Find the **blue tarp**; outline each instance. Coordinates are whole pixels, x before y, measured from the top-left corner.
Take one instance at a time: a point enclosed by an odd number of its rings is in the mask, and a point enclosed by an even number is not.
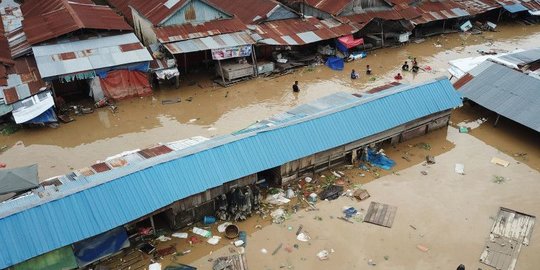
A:
[[[328,57],[326,64],[327,66],[334,70],[343,70],[344,68],[344,60],[338,57]]]
[[[129,247],[130,244],[126,230],[121,226],[110,231],[73,244],[74,253],[79,267],[83,267],[107,256],[114,254],[123,249]]]
[[[57,117],[54,110],[54,107],[52,107],[50,108],[38,116],[29,121],[25,122],[25,124],[28,123],[40,124],[44,123],[57,122]]]
[[[504,9],[511,13],[515,13],[529,10],[526,7],[519,3],[514,3],[516,4],[508,5],[502,5]]]
[[[147,72],[149,69],[149,63],[151,62],[143,62],[139,63],[135,63],[137,64],[118,66],[101,69],[96,71],[96,75],[100,77],[101,78],[106,78],[108,73],[108,72],[116,70],[125,70],[136,71]]]
[[[373,165],[381,168],[386,170],[390,170],[394,165],[395,167],[395,162],[386,156],[382,154],[378,154],[371,149],[368,149],[368,154],[367,161]]]
[[[343,44],[336,39],[336,45],[337,49],[346,54],[347,56],[348,54],[348,48]]]

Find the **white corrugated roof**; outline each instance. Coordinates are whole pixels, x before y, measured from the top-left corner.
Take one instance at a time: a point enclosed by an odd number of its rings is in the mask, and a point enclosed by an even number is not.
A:
[[[140,43],[137,37],[132,33],[120,35],[101,37],[90,39],[56,44],[37,46],[32,47],[33,51],[41,77],[45,78],[68,74],[117,66],[147,61],[151,61],[152,57],[144,46],[141,43],[140,49],[126,51],[122,51],[119,46],[136,43]],[[62,60],[61,53],[74,53],[77,58]]]

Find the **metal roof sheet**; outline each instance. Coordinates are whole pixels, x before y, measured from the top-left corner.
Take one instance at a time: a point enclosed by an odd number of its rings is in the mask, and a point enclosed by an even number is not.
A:
[[[454,0],[455,2],[459,4],[470,14],[474,16],[474,15],[481,14],[494,9],[500,8],[500,5],[494,0]]]
[[[339,15],[339,14],[345,7],[351,3],[351,0],[305,0],[304,3],[315,8],[330,14],[333,15]]]
[[[187,148],[90,176],[76,176],[77,181],[88,182],[75,188],[56,193],[49,191],[51,195],[28,202],[17,204],[7,201],[0,204],[0,245],[7,247],[0,254],[0,268],[4,268],[44,253],[107,231],[136,219],[179,200],[251,174],[373,135],[431,114],[447,110],[461,105],[461,98],[446,78],[417,85],[388,91],[362,99],[354,103],[336,107],[333,111],[317,114],[258,132],[215,138]],[[40,222],[34,222],[38,216]]]
[[[540,60],[540,48],[536,48],[536,49],[527,50],[519,52],[507,54],[497,57],[498,61],[498,62],[503,63],[515,68],[518,68],[524,65],[530,64],[532,63]]]
[[[516,13],[526,11],[528,11],[528,8],[519,3],[515,3],[513,4],[501,4],[504,9],[511,13]]]
[[[215,49],[231,47],[243,45],[253,44],[256,42],[245,32],[235,32],[237,33],[232,33],[212,36],[181,41],[164,44],[165,48],[172,54],[177,54],[208,50]]]
[[[35,94],[45,89],[45,83],[42,81],[37,68],[34,57],[30,56],[26,56],[17,58],[12,66],[8,66],[6,70],[7,78],[5,86],[0,86],[0,103],[6,103],[11,104]],[[8,97],[5,97],[5,91],[8,91]]]
[[[463,96],[486,108],[523,125],[540,132],[540,91],[540,80],[500,64],[492,63],[488,65],[480,65],[469,73],[475,77],[459,89]]]
[[[281,6],[281,4],[274,0],[208,0],[211,4],[220,8],[227,12],[236,16],[243,22],[247,24],[251,24],[265,19],[269,17],[272,13],[275,10]]]
[[[160,25],[163,21],[171,16],[179,10],[189,1],[187,0],[182,0],[171,2],[171,0],[131,0],[129,5],[133,7],[136,11],[151,22],[155,26]]]
[[[327,20],[322,21],[316,18],[311,18],[299,19],[290,19],[265,22],[255,26],[252,36],[258,43],[270,45],[302,45],[338,37],[351,34],[357,31],[356,27],[341,23],[336,20],[331,21]]]
[[[436,2],[427,2],[422,2],[416,7],[422,15],[421,17],[413,19],[412,22],[417,25],[427,23],[434,21],[442,20],[461,17],[466,17],[471,15],[467,11],[463,9],[461,5],[457,3],[452,1]]]
[[[22,6],[23,16],[24,14],[23,28],[29,43],[33,45],[45,41],[67,34],[80,29],[117,30],[133,30],[123,18],[117,14],[108,6],[96,5],[91,1],[81,0],[77,1],[57,0],[49,0],[45,1],[39,0],[26,0]]]
[[[154,31],[160,43],[166,43],[191,39],[230,33],[243,31],[247,30],[247,26],[237,18],[230,18],[232,19],[214,20],[202,23],[188,23],[180,25],[169,26],[156,28]]]
[[[56,44],[36,46],[32,47],[33,51],[41,77],[45,78],[91,70],[97,70],[103,68],[124,65],[134,63],[150,61],[153,59],[146,48],[145,49],[133,33],[118,35],[108,36]],[[122,49],[122,46],[128,44],[138,44],[140,48],[127,51]],[[69,55],[69,57],[64,56]]]
[[[129,6],[132,1],[133,0],[107,0],[107,3],[110,5],[115,9],[129,22],[133,25],[132,23],[133,21],[131,8]]]

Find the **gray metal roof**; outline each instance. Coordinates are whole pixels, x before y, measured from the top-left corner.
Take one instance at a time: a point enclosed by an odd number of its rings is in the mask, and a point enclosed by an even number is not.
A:
[[[471,74],[479,74],[458,90],[464,95],[463,96],[479,104],[484,107],[516,122],[540,132],[540,91],[540,80],[502,65],[492,63],[487,66],[487,64],[483,64],[472,70]],[[480,72],[476,72],[478,68],[483,70]]]
[[[536,61],[540,60],[540,48],[535,48],[537,49],[533,49],[520,52],[516,53],[508,54],[497,58],[499,59],[501,63],[510,64],[517,67],[518,66],[529,64]]]
[[[128,33],[120,35],[101,37],[90,39],[48,45],[36,46],[32,47],[39,71],[42,78],[52,77],[56,76],[117,66],[148,61],[152,61],[152,56],[133,33]],[[121,46],[130,44],[140,44],[140,49],[122,49]],[[63,55],[75,53],[75,57],[66,57]]]
[[[225,48],[243,45],[255,44],[255,42],[251,36],[245,32],[237,32],[233,33],[211,36],[202,38],[193,39],[170,43],[164,44],[171,54],[177,54],[208,50]]]

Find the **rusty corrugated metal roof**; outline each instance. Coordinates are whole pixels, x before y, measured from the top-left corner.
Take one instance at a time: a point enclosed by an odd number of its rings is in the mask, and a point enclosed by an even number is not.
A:
[[[24,16],[23,27],[25,33],[30,44],[34,44],[49,40],[80,29],[119,30],[132,30],[122,17],[117,14],[108,6],[96,5],[89,0],[80,0],[76,2],[64,0],[49,0],[45,1],[39,0],[26,0],[22,6]]]
[[[130,4],[134,9],[147,19],[155,26],[159,25],[166,19],[172,15],[188,2],[188,0],[132,0]]]
[[[233,17],[232,19],[215,20],[203,23],[186,23],[188,24],[169,26],[156,28],[155,32],[159,41],[162,43],[166,43],[203,37],[243,31],[247,29],[246,25],[237,18]]]
[[[111,6],[120,12],[120,14],[124,16],[129,23],[133,24],[133,21],[131,9],[129,6],[133,0],[107,0],[110,6]]]
[[[10,104],[35,94],[42,90],[45,85],[39,74],[35,60],[31,55],[17,58],[14,62],[15,64],[7,67],[8,80],[5,88],[0,86],[0,98],[7,94],[5,98],[6,103]]]
[[[258,21],[266,19],[271,13],[281,5],[277,1],[273,0],[207,0],[213,5],[220,8],[228,13],[236,15],[237,17],[245,23],[248,24],[256,23]]]
[[[397,11],[392,9],[393,10],[375,11],[364,12],[352,15],[342,17],[356,23],[363,23],[365,24],[369,22],[374,19],[393,20],[400,20],[404,18],[404,16]]]
[[[496,1],[492,0],[454,0],[455,2],[459,4],[472,15],[474,15],[481,14],[494,9],[500,8],[500,6]]]
[[[3,25],[0,21],[0,64],[13,64],[13,60],[11,59],[11,55],[9,46],[7,38],[4,35],[4,30]],[[0,77],[1,79],[2,75],[0,72]]]
[[[416,8],[417,8],[423,16],[410,20],[415,24],[422,24],[434,21],[462,17],[466,17],[471,15],[457,3],[452,1],[436,2],[425,1],[420,3]]]
[[[338,15],[347,5],[351,3],[351,0],[305,0],[305,3],[308,5],[333,15]]]
[[[322,23],[318,18],[308,18],[306,19],[291,19],[266,22],[256,26],[256,28],[252,37],[259,43],[270,45],[302,45],[338,37],[343,35],[350,34],[356,31],[356,28],[349,26],[340,25],[332,28],[328,27],[328,23]],[[348,28],[350,32],[347,31]]]

